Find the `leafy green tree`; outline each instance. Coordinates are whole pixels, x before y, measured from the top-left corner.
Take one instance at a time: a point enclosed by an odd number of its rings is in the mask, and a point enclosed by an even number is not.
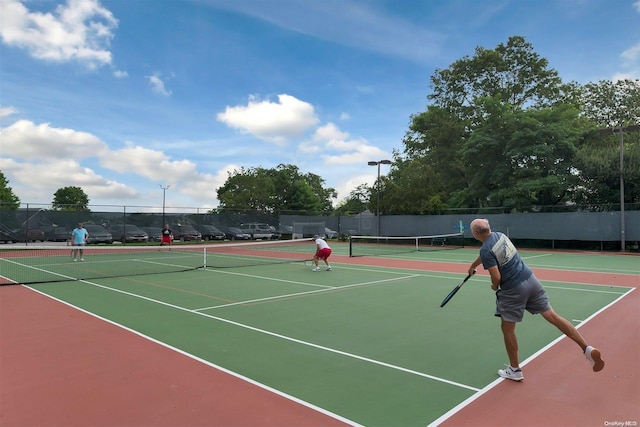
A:
[[[230,173],[228,178],[224,184],[217,191],[218,199],[220,202],[220,207],[226,209],[241,209],[258,210],[267,212],[271,212],[273,208],[273,196],[276,191],[268,171],[262,168],[242,168]]]
[[[445,206],[443,188],[434,167],[429,162],[426,157],[404,162],[396,156],[396,157],[388,177],[381,177],[380,189],[381,195],[381,214],[411,214],[418,215],[439,213]],[[372,211],[375,212],[376,199],[375,193],[372,193],[371,201]]]
[[[581,183],[576,193],[575,202],[582,205],[607,205],[620,203],[620,128],[627,129],[622,136],[624,160],[623,172],[625,195],[625,203],[640,203],[640,131],[637,127],[640,122],[640,80],[602,81],[585,85],[582,97],[582,111],[585,117],[593,123],[593,127],[601,131],[591,133],[577,152],[574,165]]]
[[[9,185],[9,182],[2,171],[0,171],[0,209],[5,210],[16,210],[20,205],[20,199],[14,194],[12,189]]]
[[[262,168],[243,168],[230,174],[225,184],[218,189],[217,193],[221,209],[249,209],[272,213],[287,210],[323,212],[330,212],[332,208],[332,200],[337,196],[334,188],[323,188],[324,180],[316,174],[302,174],[296,166],[280,164],[277,168],[268,169]]]
[[[568,201],[571,191],[576,187],[577,181],[573,168],[573,158],[585,129],[584,122],[580,120],[577,109],[569,106],[514,111],[511,106],[495,102],[495,99],[486,99],[484,108],[490,113],[486,121],[472,133],[466,144],[465,159],[471,167],[468,194],[470,205],[481,206],[507,206],[524,210],[534,205],[548,206]]]
[[[402,176],[403,181],[402,186],[416,190],[423,191],[422,186],[437,186],[437,192],[444,192],[440,195],[446,200],[446,195],[453,195],[467,186],[467,171],[463,156],[464,143],[469,133],[464,121],[457,117],[450,111],[444,108],[430,105],[425,112],[412,116],[410,127],[403,140],[404,147],[404,154],[394,153],[397,172],[390,175],[391,179]],[[422,162],[428,164],[430,176],[428,180],[423,179],[420,175],[415,173],[423,168]],[[419,162],[412,171],[403,172],[402,168],[411,168],[411,161]],[[417,202],[418,194],[409,194],[406,198]],[[418,182],[411,182],[414,178]]]
[[[366,184],[362,184],[353,189],[352,189],[346,199],[341,202],[335,210],[335,214],[340,215],[351,215],[360,213],[364,211],[368,208],[369,201],[374,190]]]
[[[444,108],[463,120],[468,120],[471,127],[484,121],[486,114],[478,100],[488,98],[498,98],[515,109],[548,107],[563,102],[568,98],[572,98],[574,87],[562,83],[557,71],[548,68],[548,61],[537,54],[530,43],[520,36],[511,36],[505,44],[500,44],[494,49],[476,48],[474,57],[465,56],[445,69],[437,69],[431,79],[432,92],[427,98],[436,106]]]
[[[337,197],[336,191],[332,188],[324,188],[325,181],[319,176],[311,173],[302,174],[296,165],[290,165],[280,164],[276,168],[271,170],[272,177],[276,190],[275,196],[277,209],[293,211],[298,210],[303,210],[319,212],[330,212],[332,209],[332,200]]]
[[[52,204],[53,210],[72,211],[88,211],[89,199],[86,193],[82,189],[81,187],[72,186],[68,186],[59,189],[55,192]]]
[[[500,44],[494,49],[477,48],[473,57],[466,56],[454,62],[447,69],[438,69],[431,78],[431,93],[426,97],[431,103],[425,112],[412,116],[410,127],[403,140],[404,150],[397,160],[397,173],[389,175],[394,184],[405,191],[410,188],[406,198],[412,201],[411,208],[424,203],[418,210],[436,211],[442,207],[464,207],[499,206],[502,202],[524,207],[528,203],[553,203],[564,199],[572,185],[567,171],[577,142],[575,133],[559,129],[558,116],[571,118],[571,125],[576,123],[575,111],[567,105],[577,105],[581,92],[576,84],[564,84],[556,71],[548,67],[548,61],[538,55],[523,37],[513,36],[504,44]],[[414,167],[413,162],[418,162],[414,169],[429,175],[427,180],[419,173],[404,173],[403,169]],[[546,174],[540,169],[554,164],[554,159],[559,163]],[[568,132],[571,141],[558,140]],[[543,130],[548,126],[552,127],[547,136]],[[562,175],[556,176],[558,169],[562,169]],[[544,187],[540,191],[534,190],[538,186]],[[402,175],[403,181],[396,181]]]
[[[620,202],[620,139],[618,133],[614,134],[610,133],[603,136],[602,132],[593,131],[576,154],[574,161],[575,170],[581,184],[577,190],[574,199],[576,204],[594,207],[600,205],[604,206],[611,205],[617,206]],[[640,133],[636,132],[624,133],[624,187],[625,203],[640,203]]]
[[[582,110],[585,116],[592,121],[600,128],[618,128],[640,123],[640,79],[633,80],[627,79],[614,82],[610,81],[600,81],[596,83],[589,83],[585,85],[581,100],[582,104]]]

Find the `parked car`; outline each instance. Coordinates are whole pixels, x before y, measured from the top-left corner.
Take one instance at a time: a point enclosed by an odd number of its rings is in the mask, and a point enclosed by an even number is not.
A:
[[[220,230],[212,225],[201,225],[196,228],[202,234],[202,239],[207,240],[224,240],[226,237],[225,233]]]
[[[269,226],[272,234],[271,239],[276,240],[280,239],[282,238],[282,234],[277,228],[273,226]]]
[[[14,240],[14,236],[12,232],[11,231],[0,228],[0,242],[5,243],[12,243]]]
[[[136,226],[131,224],[115,224],[111,226],[110,231],[112,235],[114,241],[119,241],[123,243],[138,242],[148,242],[148,237],[147,233]]]
[[[265,223],[242,223],[239,228],[246,233],[250,234],[252,239],[271,239],[273,234],[269,225]]]
[[[114,240],[112,234],[103,227],[103,226],[95,224],[84,224],[84,228],[86,229],[89,234],[89,236],[87,240],[87,244],[94,244],[103,243],[112,244]]]
[[[198,231],[191,225],[175,225],[170,227],[171,231],[172,230],[175,240],[186,241],[202,241],[202,234]]]
[[[227,237],[231,240],[249,240],[251,239],[251,235],[236,227],[229,227],[226,233]]]
[[[14,238],[13,241],[20,242],[43,242],[46,240],[44,231],[40,229],[27,229],[22,228],[14,230],[13,231]]]
[[[46,240],[50,241],[59,242],[63,242],[69,240],[71,235],[71,231],[65,227],[57,226],[59,227],[53,227],[52,229],[45,233]]]
[[[149,242],[160,242],[161,240],[162,232],[162,228],[158,227],[140,227],[141,229],[147,233]]]
[[[326,238],[331,239],[337,238],[339,235],[339,233],[338,232],[325,227],[325,234]]]
[[[280,239],[292,239],[293,233],[293,226],[285,225],[280,225],[278,231],[280,235]]]

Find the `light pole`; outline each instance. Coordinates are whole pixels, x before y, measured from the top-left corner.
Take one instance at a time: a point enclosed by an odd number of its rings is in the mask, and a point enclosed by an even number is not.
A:
[[[376,211],[377,219],[377,234],[381,236],[380,223],[380,165],[383,164],[388,165],[392,163],[390,160],[381,160],[379,161],[369,161],[368,164],[370,166],[377,166],[377,179],[376,183],[377,201],[377,213]]]
[[[624,166],[624,132],[636,132],[640,131],[640,125],[631,125],[624,127],[603,129],[599,131],[601,134],[614,133],[619,133],[619,157],[620,155],[619,164],[620,164],[619,169],[620,207],[621,233],[621,251],[626,251],[625,222],[625,218],[624,193],[625,195],[623,174]]]
[[[170,185],[165,185],[167,186],[159,185],[160,187],[163,191],[162,213],[162,223],[161,227],[164,228],[165,224],[165,202],[166,190],[170,188],[172,186]]]

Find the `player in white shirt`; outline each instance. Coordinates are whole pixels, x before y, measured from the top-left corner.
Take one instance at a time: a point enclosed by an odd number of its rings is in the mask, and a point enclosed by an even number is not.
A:
[[[314,238],[316,246],[316,252],[313,259],[315,266],[311,271],[320,271],[319,260],[321,259],[325,262],[327,271],[331,271],[332,269],[328,261],[328,258],[331,254],[331,249],[325,240],[321,238],[317,235],[315,235]]]

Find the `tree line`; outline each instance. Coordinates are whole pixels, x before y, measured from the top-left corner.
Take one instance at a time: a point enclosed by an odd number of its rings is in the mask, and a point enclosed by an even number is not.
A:
[[[443,69],[436,69],[430,80],[426,111],[412,115],[399,149],[394,150],[390,172],[372,185],[360,185],[335,207],[337,193],[318,175],[303,172],[295,165],[281,164],[274,168],[251,167],[233,171],[217,192],[220,210],[254,210],[270,213],[294,211],[344,215],[368,210],[377,213],[379,195],[380,214],[437,214],[449,209],[502,207],[509,210],[526,211],[553,206],[599,206],[620,204],[621,175],[625,191],[625,203],[640,204],[640,80],[600,81],[583,85],[564,81],[522,36],[513,36],[493,49],[477,47],[473,56],[465,56]],[[54,209],[87,209],[89,199],[80,187],[64,187],[56,192],[53,203]],[[0,170],[0,201],[3,207],[20,204]]]

